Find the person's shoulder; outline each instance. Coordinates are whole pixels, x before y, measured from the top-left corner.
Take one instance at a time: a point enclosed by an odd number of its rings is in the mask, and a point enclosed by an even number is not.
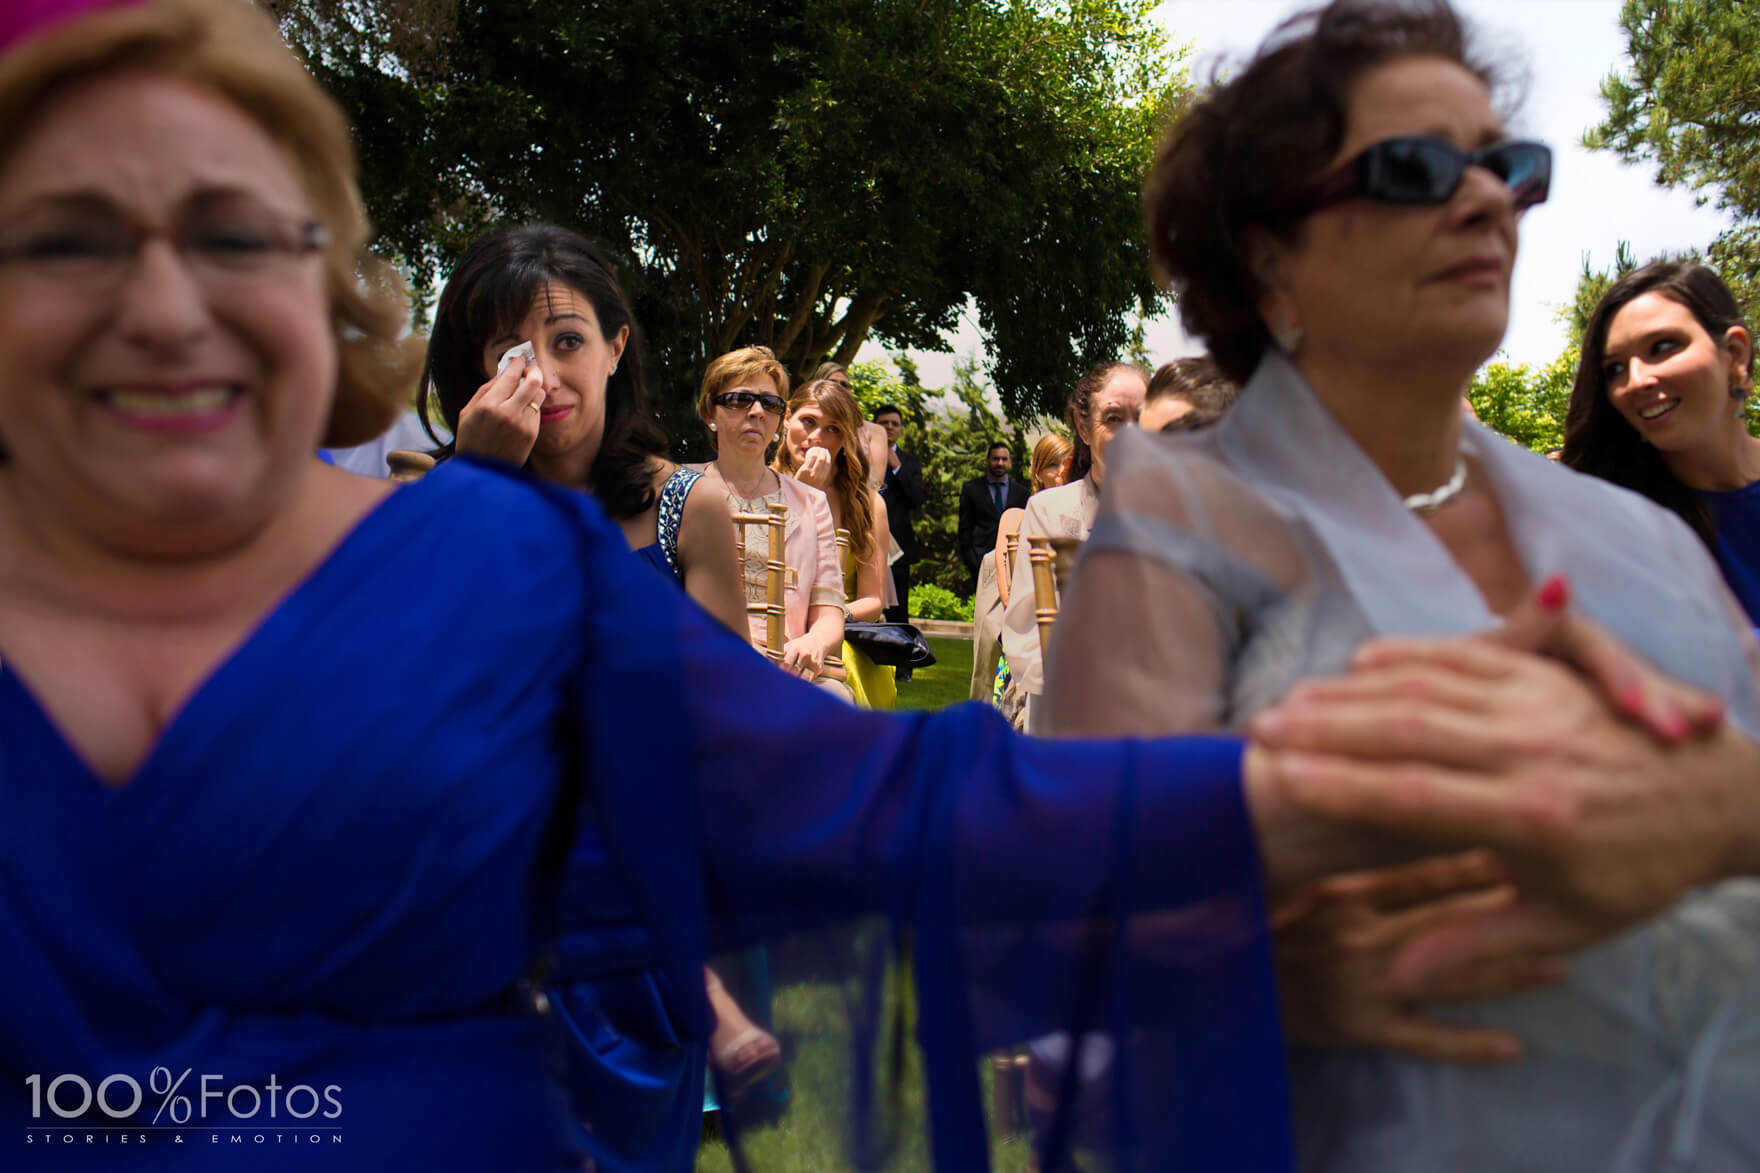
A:
[[[1029,496],[1022,511],[1021,533],[1040,533],[1049,531],[1055,519],[1078,515],[1081,511],[1084,481],[1079,480],[1071,483],[1042,490]]]
[[[450,458],[418,481],[397,491],[416,493],[428,498],[421,513],[448,532],[450,541],[489,548],[516,546],[526,550],[551,546],[569,557],[612,537],[622,543],[621,531],[608,520],[596,500],[586,493],[546,482],[526,471],[504,463],[466,455]]]
[[[723,493],[712,491],[698,491],[705,481],[705,475],[687,468],[679,468],[668,482],[677,481],[683,485],[683,516],[688,519],[720,519],[731,527],[732,512]]]
[[[1653,535],[1676,525],[1692,530],[1671,510],[1636,491],[1592,475],[1582,473],[1513,442],[1481,424],[1468,421],[1467,428],[1477,436],[1473,453],[1490,465],[1500,477],[1517,485],[1519,493],[1566,517],[1596,520],[1596,525],[1607,524],[1620,528],[1603,536],[1608,540],[1620,541],[1619,533],[1646,532]]]
[[[822,518],[825,525],[829,526],[832,515],[827,495],[824,491],[786,474],[779,474],[784,499],[791,509],[804,509],[816,518]]]
[[[1115,439],[1108,452],[1106,488],[1102,495],[1102,510],[1112,513],[1132,513],[1169,519],[1183,526],[1197,524],[1202,518],[1224,512],[1251,528],[1281,525],[1282,512],[1253,484],[1241,476],[1227,460],[1218,427],[1193,432],[1153,433],[1127,430]]]
[[[1029,496],[1026,508],[1044,511],[1055,511],[1067,507],[1072,503],[1078,504],[1082,500],[1084,480],[1077,480],[1065,484],[1044,489]]]
[[[828,504],[828,498],[824,490],[806,483],[791,475],[778,473],[784,496],[805,503],[818,502]]]

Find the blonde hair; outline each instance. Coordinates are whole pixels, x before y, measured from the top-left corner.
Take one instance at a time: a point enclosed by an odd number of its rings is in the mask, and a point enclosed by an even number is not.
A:
[[[852,548],[859,564],[872,554],[871,544],[875,537],[874,512],[868,484],[868,462],[860,440],[861,412],[853,396],[839,384],[829,379],[811,381],[799,389],[789,401],[784,414],[784,423],[802,408],[815,404],[824,410],[829,420],[843,432],[844,441],[838,454],[832,484],[843,502],[843,528],[849,531]],[[792,475],[798,466],[784,434],[771,465],[779,473]]]
[[[1030,461],[1032,492],[1037,493],[1050,486],[1049,478],[1070,456],[1073,450],[1071,442],[1063,436],[1053,432],[1045,435],[1035,444]]]
[[[57,95],[97,77],[134,71],[183,80],[214,91],[241,109],[289,156],[330,237],[322,259],[339,357],[335,395],[323,442],[329,448],[366,443],[384,432],[412,401],[420,361],[402,341],[408,319],[408,294],[398,272],[366,249],[369,230],[357,186],[357,166],[345,115],[284,44],[272,19],[246,0],[147,0],[143,3],[97,8],[30,36],[0,55],[0,169],[40,113]]]
[[[715,397],[727,388],[765,378],[775,386],[779,396],[786,400],[789,394],[790,383],[788,373],[770,349],[762,346],[752,346],[726,353],[713,360],[706,369],[701,382],[697,403],[698,416],[706,428],[713,417]]]

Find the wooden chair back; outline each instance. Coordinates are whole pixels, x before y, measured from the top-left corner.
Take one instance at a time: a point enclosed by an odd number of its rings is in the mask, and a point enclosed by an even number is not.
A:
[[[766,514],[734,514],[736,560],[743,584],[745,580],[747,526],[754,525],[766,526],[767,540],[764,586],[766,599],[761,603],[747,602],[747,613],[765,615],[765,633],[762,642],[755,645],[773,662],[780,663],[787,640],[786,592],[790,573],[785,555],[787,504],[771,503]],[[847,671],[840,656],[834,654],[826,657],[820,679],[847,680]]]
[[[765,514],[734,514],[736,557],[742,584],[745,580],[747,526],[757,525],[766,527],[767,543],[764,586],[766,595],[762,603],[746,602],[747,615],[762,614],[765,618],[765,634],[759,649],[774,662],[780,662],[787,637],[786,612],[786,572],[785,549],[787,505],[773,502]]]
[[[1060,594],[1081,547],[1081,539],[1065,536],[1055,537],[1034,535],[1027,538],[1029,559],[1035,599],[1035,617],[1039,633],[1042,656],[1047,653],[1050,635],[1058,614]]]

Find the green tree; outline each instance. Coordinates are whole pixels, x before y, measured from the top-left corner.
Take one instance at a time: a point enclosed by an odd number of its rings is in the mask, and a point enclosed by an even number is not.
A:
[[[982,473],[988,449],[996,442],[1010,444],[1017,468],[1023,467],[1027,454],[1023,429],[1004,420],[991,408],[976,365],[969,361],[956,362],[953,386],[941,392],[923,387],[908,357],[893,356],[900,372],[896,375],[881,363],[860,363],[851,368],[852,390],[868,416],[883,402],[899,406],[907,425],[901,445],[918,456],[923,466],[926,500],[914,521],[920,556],[914,573],[917,583],[934,583],[960,596],[967,592],[967,574],[957,552],[957,510],[961,486],[967,480]]]
[[[1578,349],[1574,344],[1553,361],[1535,371],[1526,364],[1512,364],[1496,359],[1477,372],[1468,390],[1468,399],[1481,422],[1518,444],[1543,453],[1562,445],[1563,429],[1578,361]]]
[[[1720,272],[1752,322],[1760,305],[1760,7],[1735,0],[1626,0],[1620,18],[1627,42],[1628,72],[1609,74],[1600,88],[1607,112],[1602,122],[1584,134],[1585,146],[1613,151],[1628,162],[1653,161],[1659,184],[1692,190],[1701,203],[1712,202],[1731,213],[1738,222],[1710,245],[1702,259]]]
[[[1616,281],[1639,266],[1628,241],[1621,241],[1617,244],[1614,264],[1611,270],[1598,270],[1593,268],[1587,255],[1583,257],[1582,268],[1572,301],[1560,310],[1559,319],[1568,329],[1571,347],[1579,349],[1590,317],[1609,287]]]
[[[658,388],[675,412],[684,411],[706,359],[741,344],[769,344],[799,374],[828,357],[847,364],[870,335],[899,348],[942,349],[968,300],[975,305],[990,357],[988,373],[1011,415],[1054,407],[1087,364],[1125,350],[1133,320],[1155,309],[1136,195],[1160,125],[1188,93],[1183,50],[1171,50],[1149,17],[1153,0],[675,0],[639,4],[526,0],[270,0],[289,40],[351,112],[360,141],[365,199],[387,250],[406,262],[417,286],[429,289],[471,239],[497,220],[545,220],[579,228],[628,260],[627,283],[656,361]]]

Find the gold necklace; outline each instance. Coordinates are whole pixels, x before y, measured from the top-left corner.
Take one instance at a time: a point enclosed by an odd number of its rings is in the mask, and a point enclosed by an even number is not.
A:
[[[723,475],[722,478],[729,492],[743,502],[749,502],[763,500],[768,494],[761,491],[749,493]],[[754,486],[754,490],[762,490],[767,480],[774,471],[765,467],[761,472]],[[778,476],[777,490],[780,490],[780,480]]]

